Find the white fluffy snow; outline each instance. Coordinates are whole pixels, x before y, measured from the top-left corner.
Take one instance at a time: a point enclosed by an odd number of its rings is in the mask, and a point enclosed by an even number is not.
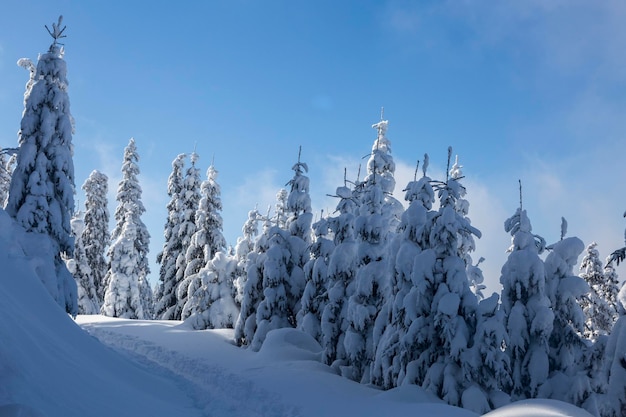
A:
[[[523,400],[500,408],[484,415],[484,417],[573,417],[589,417],[592,415],[585,411],[572,405],[564,403],[559,401],[543,399],[535,399],[533,400]]]

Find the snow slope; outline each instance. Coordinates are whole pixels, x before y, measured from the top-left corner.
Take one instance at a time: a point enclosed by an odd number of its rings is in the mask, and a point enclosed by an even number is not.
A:
[[[43,259],[25,255],[24,246],[31,244],[23,232],[0,209],[0,264],[3,268],[0,277],[0,416],[103,416],[197,416],[201,414],[180,387],[164,376],[152,373],[142,366],[106,347],[93,337],[89,337],[59,306],[50,296],[38,277],[37,268],[48,266]]]
[[[415,386],[405,386],[389,391],[382,391],[341,378],[319,362],[321,348],[314,340],[298,330],[283,329],[270,332],[261,350],[257,353],[233,346],[231,330],[194,331],[187,325],[172,321],[147,321],[114,319],[101,316],[79,316],[77,320],[82,329],[51,298],[37,275],[37,269],[46,264],[46,260],[25,254],[31,241],[0,211],[0,359],[0,417],[102,416],[183,416],[302,416],[428,416],[477,417],[474,413],[446,405]],[[589,417],[584,411],[556,401],[534,400],[512,405],[490,413],[488,417],[535,416],[562,416]]]

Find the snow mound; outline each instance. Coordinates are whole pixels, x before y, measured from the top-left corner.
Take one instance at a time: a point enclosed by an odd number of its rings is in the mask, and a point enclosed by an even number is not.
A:
[[[591,417],[593,416],[584,410],[567,403],[555,400],[541,399],[533,399],[529,400],[518,401],[512,404],[503,407],[483,415],[483,417]]]
[[[103,345],[78,327],[50,295],[38,273],[44,260],[34,254],[37,244],[0,209],[0,224],[5,226],[0,233],[0,263],[2,270],[0,277],[0,382],[0,416],[40,417],[44,416],[85,417],[135,416],[144,415],[169,417],[174,415],[195,416],[201,414],[193,410],[190,398],[173,383],[147,370]]]
[[[443,404],[443,401],[438,398],[433,394],[414,384],[407,384],[385,391],[384,391],[377,395],[379,399],[396,402],[411,403],[439,403]]]
[[[259,352],[260,356],[266,359],[297,361],[321,361],[322,348],[316,340],[311,336],[303,331],[291,328],[283,328],[270,331],[265,339]]]

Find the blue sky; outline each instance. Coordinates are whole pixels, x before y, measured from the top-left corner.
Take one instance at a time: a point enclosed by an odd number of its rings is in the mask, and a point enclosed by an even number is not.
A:
[[[72,115],[76,118],[75,151],[76,182],[78,189],[94,168],[110,176],[112,214],[124,146],[134,136],[140,155],[141,180],[147,212],[144,219],[152,234],[152,270],[159,270],[154,260],[163,243],[167,178],[175,155],[197,149],[203,173],[214,156],[224,205],[225,237],[234,244],[249,210],[258,204],[263,210],[291,177],[300,144],[309,169],[314,209],[334,209],[334,200],[328,197],[342,181],[344,166],[352,179],[376,137],[371,125],[378,121],[383,105],[397,168],[397,194],[412,176],[414,164],[426,152],[430,154],[433,178],[443,175],[447,146],[451,145],[464,167],[472,223],[484,232],[476,256],[488,258],[482,266],[494,290],[510,239],[503,230],[503,222],[519,206],[517,180],[524,181],[524,203],[536,232],[552,242],[559,238],[561,215],[568,219],[570,236],[577,235],[587,243],[596,240],[603,256],[623,244],[626,202],[623,163],[626,147],[626,5],[623,1],[539,0],[500,2],[476,1],[150,1],[58,1],[6,0],[0,18],[0,147],[15,146],[28,73],[14,63],[21,57],[35,58],[52,42],[45,29],[62,13],[67,26],[65,43]]]

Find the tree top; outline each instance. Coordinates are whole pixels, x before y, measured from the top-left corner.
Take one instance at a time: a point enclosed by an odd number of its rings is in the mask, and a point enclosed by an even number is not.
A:
[[[52,38],[53,37],[54,41],[50,49],[55,49],[58,43],[58,40],[67,37],[62,33],[66,30],[66,26],[62,26],[63,16],[61,15],[58,19],[58,23],[52,23],[52,30],[50,30],[46,24],[45,27]]]

